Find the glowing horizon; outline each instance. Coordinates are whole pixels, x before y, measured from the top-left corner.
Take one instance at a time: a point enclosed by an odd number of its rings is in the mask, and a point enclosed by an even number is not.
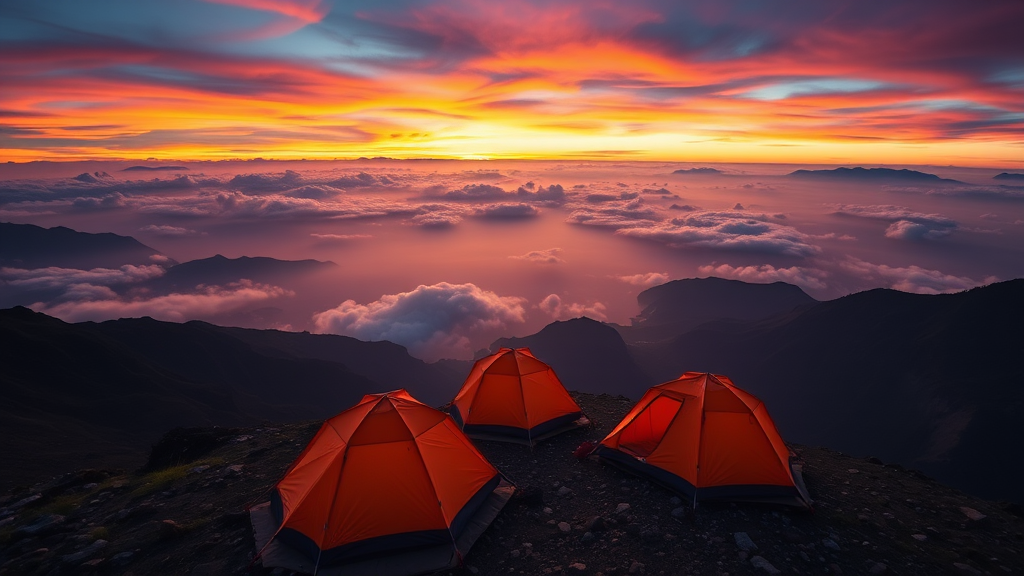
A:
[[[1024,166],[1024,43],[1016,27],[1024,18],[1024,5],[1006,0],[973,7],[957,2],[911,2],[885,7],[807,3],[762,8],[738,2],[559,3],[442,1],[376,4],[355,2],[228,0],[157,5],[108,0],[105,6],[61,2],[0,7],[0,68],[6,83],[0,94],[0,157],[3,161],[144,159],[203,160],[269,158],[285,160],[371,157],[461,159],[644,160],[698,162],[860,163]]]

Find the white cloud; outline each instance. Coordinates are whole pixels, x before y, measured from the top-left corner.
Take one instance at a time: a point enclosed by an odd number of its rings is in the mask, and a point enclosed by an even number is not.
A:
[[[365,234],[340,234],[318,233],[311,233],[310,236],[322,242],[331,242],[344,243],[357,240],[371,239],[374,236]]]
[[[758,283],[770,283],[780,281],[811,289],[825,289],[827,286],[823,279],[829,274],[823,270],[793,266],[788,268],[776,268],[771,265],[736,267],[726,264],[717,265],[713,264],[698,267],[698,273],[706,275]]]
[[[560,264],[566,262],[558,255],[562,253],[562,248],[552,248],[548,249],[531,251],[525,254],[509,256],[510,259],[530,262],[544,264]]]
[[[214,316],[279,297],[294,296],[294,292],[279,287],[254,283],[246,280],[224,286],[200,286],[195,294],[172,294],[148,298],[120,298],[108,287],[88,284],[70,285],[59,303],[36,303],[30,307],[35,310],[70,322],[89,321],[100,321],[125,317],[137,317],[148,316],[158,319],[172,321],[181,321]]]
[[[733,211],[719,212],[706,211],[694,213],[665,222],[619,229],[616,234],[662,242],[673,247],[685,247],[689,246],[727,250],[742,250],[805,257],[820,253],[820,248],[809,243],[809,237],[794,228],[770,221],[768,215]]]
[[[143,232],[147,232],[162,236],[184,236],[201,234],[197,231],[192,229],[167,225],[148,225],[138,229]]]
[[[379,300],[363,305],[349,299],[333,309],[314,314],[314,320],[317,332],[341,334],[372,341],[388,340],[405,346],[416,356],[428,359],[447,357],[463,357],[472,353],[472,346],[477,339],[504,329],[509,325],[525,322],[526,317],[525,300],[519,297],[503,296],[482,289],[473,284],[458,284],[441,283],[428,286],[422,285],[409,292],[382,296]]]
[[[563,303],[560,297],[556,294],[551,294],[546,297],[538,304],[538,308],[552,317],[556,319],[565,319],[581,317],[585,316],[594,319],[603,321],[607,319],[606,314],[606,306],[600,302],[594,302],[590,304],[572,303]]]
[[[958,223],[952,219],[936,214],[926,214],[912,211],[906,207],[890,205],[841,205],[835,205],[835,213],[850,216],[880,220],[892,222],[885,232],[887,238],[906,240],[936,240],[947,236],[959,228]]]
[[[574,210],[565,221],[569,223],[581,225],[616,228],[625,228],[649,225],[654,221],[661,220],[662,216],[656,209],[646,206],[642,198],[637,198],[632,200],[611,202],[597,207],[581,206]]]
[[[126,265],[116,269],[98,268],[86,270],[53,267],[30,269],[8,268],[0,268],[0,280],[13,287],[31,290],[51,289],[85,284],[97,286],[106,286],[141,282],[162,276],[165,272],[165,267],[155,265]]]
[[[981,280],[975,280],[968,277],[949,275],[936,270],[931,270],[912,265],[908,267],[893,267],[871,263],[851,257],[839,264],[842,269],[861,278],[869,279],[876,283],[884,284],[901,291],[925,294],[931,294],[955,292],[999,281],[997,277],[991,276]]]
[[[533,206],[523,203],[500,203],[475,209],[473,215],[480,218],[499,219],[518,219],[534,217],[540,215],[540,210]]]
[[[670,279],[669,273],[660,273],[650,272],[650,273],[630,275],[616,276],[614,278],[630,284],[648,288],[668,282]]]

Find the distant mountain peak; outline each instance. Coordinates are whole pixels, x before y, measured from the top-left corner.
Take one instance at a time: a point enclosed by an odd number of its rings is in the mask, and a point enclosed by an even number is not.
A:
[[[787,176],[806,178],[833,179],[839,179],[855,181],[904,181],[938,183],[963,183],[955,180],[945,179],[933,174],[907,169],[849,167],[840,167],[833,169],[809,170],[803,169],[792,172]]]

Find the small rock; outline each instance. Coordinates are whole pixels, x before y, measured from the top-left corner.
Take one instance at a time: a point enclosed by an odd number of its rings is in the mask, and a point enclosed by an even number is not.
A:
[[[771,575],[778,575],[782,572],[776,568],[767,560],[761,556],[753,556],[750,560],[751,565],[758,569],[764,570]]]
[[[923,534],[913,534],[912,536],[915,540],[920,541],[922,542],[927,540],[928,539],[927,535]]]
[[[670,513],[672,517],[677,518],[683,518],[686,513],[686,507],[681,507],[674,508]]]
[[[632,561],[628,571],[629,574],[637,574],[643,572],[645,568],[645,564],[635,561]]]
[[[582,573],[586,571],[586,565],[579,562],[575,562],[568,566],[571,572],[576,573]]]
[[[467,566],[467,569],[473,574],[477,574],[479,573],[479,569],[477,567],[473,566]]]
[[[622,514],[630,510],[630,505],[627,503],[619,503],[616,508],[615,511],[616,514]]]
[[[793,544],[798,544],[802,543],[804,538],[802,534],[794,529],[790,529],[782,532],[782,536],[784,540],[788,543]]]
[[[16,502],[9,507],[9,511],[16,511],[33,502],[40,500],[42,497],[42,493],[36,493]]]
[[[563,486],[558,489],[557,494],[557,495],[561,497],[565,497],[571,494],[572,492],[573,491],[566,486]]]
[[[752,540],[746,532],[736,532],[734,535],[734,539],[738,547],[745,552],[749,552],[757,549],[758,547]]]
[[[606,524],[603,517],[599,516],[594,516],[589,520],[585,526],[586,530],[592,532],[598,532],[606,530],[607,528]]]
[[[823,546],[829,549],[836,551],[840,551],[840,546],[833,540],[829,538],[824,538],[821,542]]]
[[[135,553],[132,551],[125,551],[127,552],[122,552],[115,555],[110,559],[111,564],[118,566],[124,566],[130,563],[134,557]]]
[[[593,533],[587,530],[581,538],[581,542],[586,543],[588,543],[596,539]]]
[[[565,522],[559,522],[557,525],[559,530],[564,533],[569,533],[571,530],[571,526],[569,523]]]
[[[672,506],[678,506],[682,504],[682,500],[678,497],[677,496],[673,496],[669,501]]]
[[[235,437],[232,441],[232,442],[237,443],[245,442],[252,439],[254,437],[251,435],[242,435]]]
[[[32,536],[41,536],[53,531],[65,522],[65,516],[54,514],[47,514],[42,516],[30,525],[20,528],[17,532]]]
[[[183,535],[186,531],[184,527],[172,520],[162,520],[159,525],[160,533],[160,537],[163,539],[172,539]]]
[[[241,475],[244,465],[234,465],[226,467],[224,475],[227,477],[235,477]]]
[[[553,513],[553,511],[550,507],[546,507],[542,509],[544,514],[549,514],[549,515]]]
[[[843,572],[841,568],[838,564],[832,563],[828,565],[828,570],[830,574],[834,574],[838,576],[842,576]]]
[[[749,555],[748,553],[744,551],[740,551],[739,553],[738,551],[738,557],[741,562],[745,562],[749,559]]]
[[[984,573],[967,564],[958,562],[953,564],[954,568],[956,568],[960,573],[974,575],[980,575]]]
[[[62,562],[70,564],[80,562],[94,555],[109,543],[105,540],[100,539],[95,541],[90,545],[81,551],[71,554],[65,555],[61,557]]]
[[[514,550],[510,551],[510,556],[513,558],[517,558],[521,555],[521,551],[518,549],[512,549]]]
[[[200,474],[204,472],[211,467],[208,465],[201,465],[191,468],[189,471],[190,474]]]
[[[868,570],[869,574],[875,575],[879,575],[887,573],[888,567],[885,563],[876,562]]]
[[[972,521],[979,522],[987,518],[987,516],[972,508],[964,506],[966,507],[960,507],[960,511]]]
[[[848,468],[848,473],[853,474],[858,474],[859,472],[859,470],[854,468],[850,468],[849,470]]]
[[[92,482],[91,482],[83,485],[82,485],[81,489],[86,491],[88,490],[92,490],[98,487],[98,483]]]

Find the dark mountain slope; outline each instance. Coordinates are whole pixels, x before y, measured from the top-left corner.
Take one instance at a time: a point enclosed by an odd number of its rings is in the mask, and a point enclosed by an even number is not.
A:
[[[710,323],[666,343],[637,348],[637,359],[658,381],[667,380],[688,369],[728,374],[738,385],[763,398],[786,438],[917,466],[954,485],[983,496],[1020,499],[1019,485],[1024,481],[1024,456],[1018,440],[1024,437],[1024,366],[1019,361],[1024,342],[1024,280],[1013,280],[957,294],[932,296],[910,294],[889,290],[874,290],[852,295],[759,323],[736,324]]]
[[[753,284],[740,281],[711,277],[702,279],[685,279],[672,281],[641,292],[637,298],[642,311],[633,321],[633,326],[619,328],[619,332],[630,343],[660,340],[675,336],[710,321],[726,319],[745,320],[757,320],[788,312],[798,307],[810,305],[817,302],[797,286],[781,282],[766,284]]]
[[[654,382],[633,360],[623,340],[612,327],[587,317],[551,323],[536,334],[521,338],[507,338],[496,341],[491,347],[494,352],[500,347],[528,347],[541,360],[553,368],[567,389],[591,393],[606,393],[623,394],[637,399]]]
[[[253,424],[265,420],[289,421],[330,416],[353,404],[362,394],[404,387],[425,401],[439,404],[451,398],[463,378],[450,367],[434,367],[408,356],[404,348],[388,343],[365,343],[349,338],[278,332],[263,339],[254,331],[222,328],[200,322],[178,324],[145,318],[93,323],[69,324],[23,308],[0,310],[0,346],[3,368],[0,372],[0,419],[5,457],[19,465],[0,467],[0,484],[47,473],[73,465],[137,465],[145,448],[162,433],[173,426]],[[367,372],[358,374],[343,363],[349,361]],[[381,381],[372,370],[382,366]],[[303,355],[290,352],[307,348]]]
[[[61,267],[78,269],[105,268],[117,268],[127,264],[138,265],[158,263],[151,257],[156,256],[161,258],[161,263],[174,263],[155,250],[130,237],[109,233],[95,234],[80,232],[64,227],[45,228],[28,224],[0,223],[0,266],[19,268]]]
[[[149,281],[147,285],[164,292],[177,292],[193,290],[198,284],[221,285],[246,279],[258,282],[274,282],[284,279],[294,280],[299,277],[336,268],[336,263],[313,260],[290,261],[264,257],[242,257],[231,259],[218,254],[213,257],[185,262],[169,268],[163,276]]]

